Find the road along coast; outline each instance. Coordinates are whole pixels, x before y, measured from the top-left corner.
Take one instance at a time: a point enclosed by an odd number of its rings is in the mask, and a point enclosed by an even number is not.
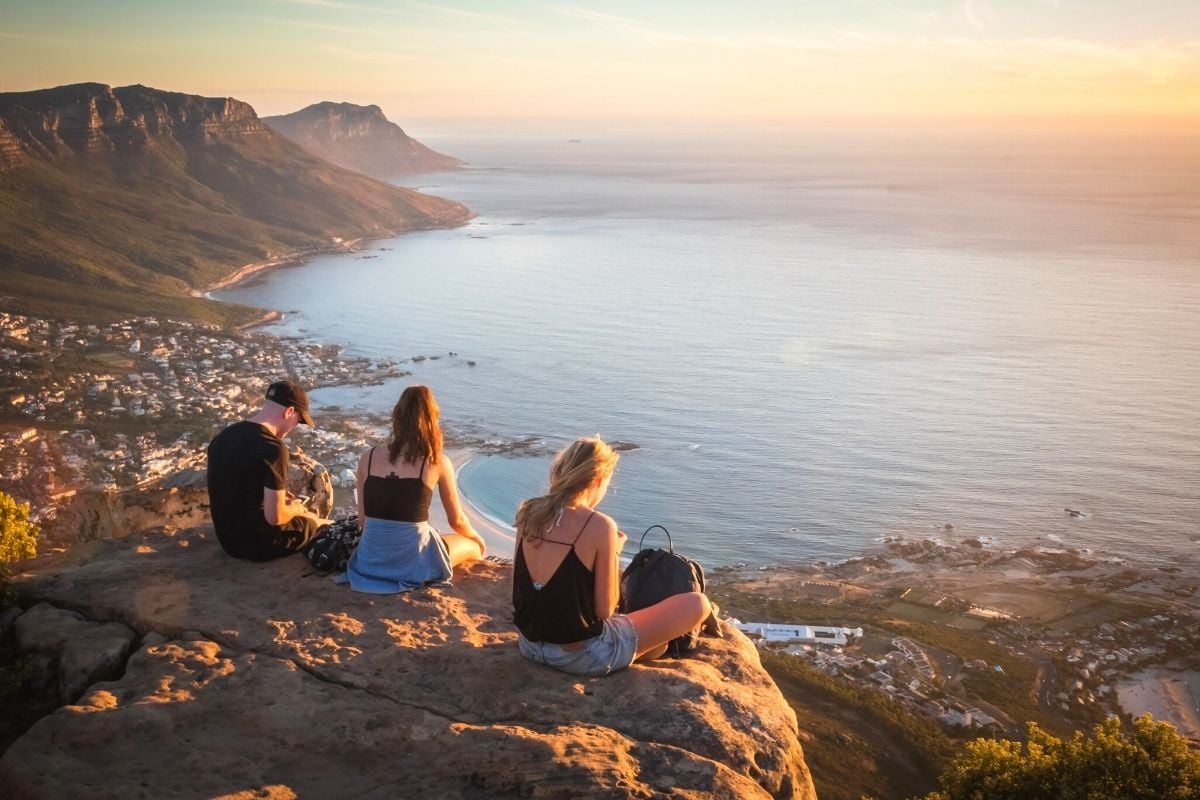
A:
[[[316,256],[334,253],[355,252],[363,239],[362,238],[336,241],[325,247],[307,248],[288,252],[265,260],[249,263],[239,268],[226,277],[209,285],[201,290],[193,290],[189,293],[193,296],[213,300],[212,293],[232,287],[268,270],[299,265]]]

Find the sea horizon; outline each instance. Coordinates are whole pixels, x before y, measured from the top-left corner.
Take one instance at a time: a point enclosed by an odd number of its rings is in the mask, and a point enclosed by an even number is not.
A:
[[[406,365],[412,376],[384,386],[315,391],[317,404],[384,414],[407,382],[428,383],[441,401],[448,431],[473,440],[542,440],[539,456],[479,455],[462,471],[461,489],[483,513],[510,521],[518,500],[544,490],[549,452],[578,435],[599,434],[639,445],[624,454],[605,509],[632,535],[657,522],[672,530],[677,546],[710,565],[845,560],[896,534],[1081,549],[1167,561],[1192,557],[1195,529],[1200,378],[1200,278],[1194,269],[1197,158],[1180,153],[1143,157],[1123,144],[1091,151],[1058,143],[985,152],[968,141],[935,153],[882,137],[875,152],[858,143],[770,143],[741,152],[712,152],[725,139],[496,137],[424,137],[430,145],[471,162],[465,170],[419,176],[400,182],[465,204],[479,215],[465,227],[371,242],[356,254],[327,256],[217,292],[216,297],[286,312],[271,330],[347,346],[350,352],[380,357],[441,356]]]

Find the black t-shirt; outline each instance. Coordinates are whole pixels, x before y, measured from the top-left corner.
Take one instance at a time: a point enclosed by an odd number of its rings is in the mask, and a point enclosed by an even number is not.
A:
[[[265,535],[273,534],[280,529],[267,523],[263,508],[263,489],[285,490],[288,465],[288,450],[282,441],[257,422],[243,421],[229,426],[215,436],[208,448],[207,482],[213,523],[219,541],[227,552],[237,555]]]

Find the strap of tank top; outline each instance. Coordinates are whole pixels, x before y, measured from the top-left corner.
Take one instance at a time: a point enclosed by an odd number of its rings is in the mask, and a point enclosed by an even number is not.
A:
[[[417,478],[423,482],[423,475],[425,467],[427,463],[427,459],[422,459],[419,476]]]
[[[594,509],[581,528],[574,541],[570,545],[573,550],[576,544],[589,523],[594,516],[596,512]]]
[[[371,471],[373,459],[373,453],[376,448],[372,447],[369,451],[368,476],[369,476]]]

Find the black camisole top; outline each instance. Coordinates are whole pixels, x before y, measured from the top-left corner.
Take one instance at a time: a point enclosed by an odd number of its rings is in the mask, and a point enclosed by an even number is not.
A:
[[[524,544],[517,548],[514,566],[513,600],[514,608],[514,623],[528,641],[564,644],[582,641],[599,635],[603,629],[603,622],[596,616],[594,574],[581,561],[575,551],[575,546],[591,518],[590,515],[574,541],[570,543],[543,538],[544,543],[569,546],[570,550],[545,584],[539,586],[532,581],[524,556]]]
[[[418,478],[400,478],[393,475],[385,477],[368,474],[363,486],[363,516],[392,521],[417,523],[428,521],[433,489],[423,483],[423,474],[425,466],[423,461]],[[374,450],[369,455],[368,469],[370,473]]]

